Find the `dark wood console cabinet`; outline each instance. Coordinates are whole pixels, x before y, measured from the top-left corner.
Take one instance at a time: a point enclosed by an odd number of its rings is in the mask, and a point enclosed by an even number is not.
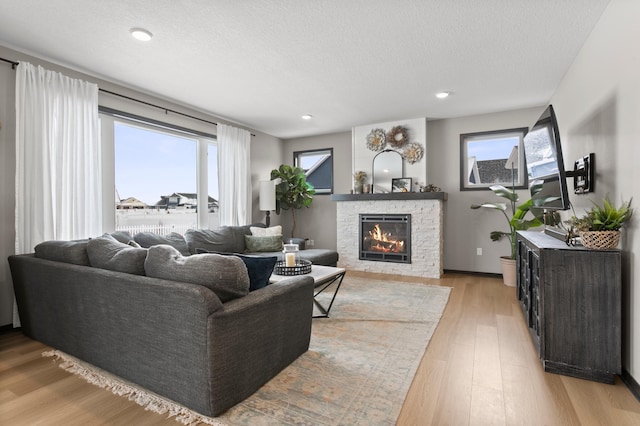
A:
[[[621,250],[592,250],[581,247],[569,247],[562,241],[540,232],[519,231],[517,237],[517,265],[518,271],[517,296],[535,346],[545,371],[613,384],[616,373],[621,374]]]

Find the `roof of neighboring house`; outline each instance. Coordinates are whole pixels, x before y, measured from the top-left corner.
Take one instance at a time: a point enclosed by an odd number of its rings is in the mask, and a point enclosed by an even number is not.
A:
[[[154,205],[158,206],[162,206],[167,204],[169,198],[174,197],[184,198],[191,199],[197,199],[197,193],[188,193],[184,192],[182,193],[173,193],[169,195],[161,195],[161,200]],[[218,201],[212,197],[208,195],[208,203],[217,205]]]
[[[122,206],[132,206],[146,207],[146,203],[145,203],[138,199],[134,197],[129,197],[127,198],[119,201],[118,204]]]
[[[508,159],[495,159],[493,160],[487,160],[477,161],[476,163],[480,179],[480,183],[512,182],[512,170],[504,167]],[[515,170],[517,174],[517,169],[515,169]]]

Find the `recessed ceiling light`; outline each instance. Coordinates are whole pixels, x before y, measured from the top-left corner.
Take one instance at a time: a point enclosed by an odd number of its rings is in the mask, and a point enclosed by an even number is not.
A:
[[[443,99],[448,97],[451,93],[452,92],[439,92],[438,94],[437,92],[435,96],[440,99]]]
[[[312,117],[313,116],[309,114],[305,114],[304,116],[303,114],[301,118],[304,120],[310,120]]]
[[[131,35],[138,40],[143,41],[148,41],[152,39],[153,38],[153,34],[147,30],[140,28],[131,28],[130,31]]]

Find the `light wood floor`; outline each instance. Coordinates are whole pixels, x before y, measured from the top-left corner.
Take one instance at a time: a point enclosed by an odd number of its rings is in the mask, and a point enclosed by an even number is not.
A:
[[[613,386],[543,372],[526,329],[515,295],[515,289],[503,286],[498,279],[466,275],[448,274],[442,279],[408,279],[398,276],[384,276],[390,280],[415,281],[452,287],[453,291],[441,321],[428,347],[407,397],[397,425],[640,425],[640,404],[618,378]],[[0,425],[177,425],[175,421],[147,411],[123,398],[88,384],[81,379],[63,371],[40,354],[49,347],[24,337],[19,331],[0,334]],[[362,273],[348,272],[352,275],[375,277]]]

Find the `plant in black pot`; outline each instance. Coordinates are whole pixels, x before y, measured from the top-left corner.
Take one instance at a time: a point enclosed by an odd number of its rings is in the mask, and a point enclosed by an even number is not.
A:
[[[281,210],[291,210],[292,224],[291,237],[295,236],[296,220],[295,211],[304,207],[310,207],[313,200],[313,195],[315,195],[315,190],[312,185],[307,182],[304,170],[298,167],[294,167],[287,165],[282,165],[278,169],[271,170],[271,180],[279,179],[279,183],[276,184],[276,214],[280,214]]]

